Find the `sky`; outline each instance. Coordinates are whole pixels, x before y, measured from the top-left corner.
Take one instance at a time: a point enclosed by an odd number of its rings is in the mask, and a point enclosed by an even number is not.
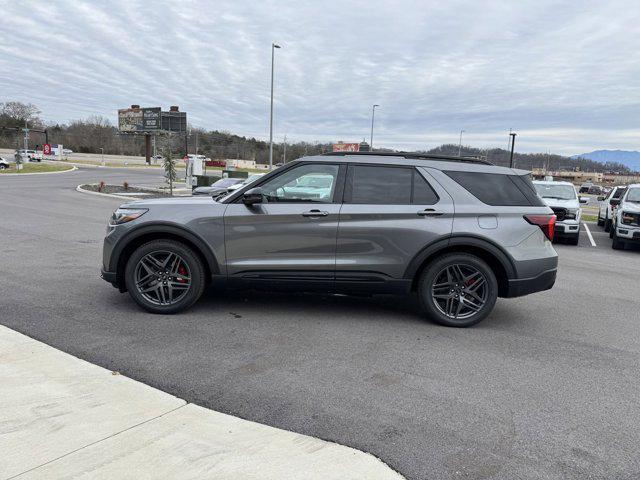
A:
[[[63,123],[99,114],[117,124],[117,109],[136,104],[149,107],[179,105],[193,126],[268,139],[272,41],[283,47],[275,51],[274,140],[345,141],[369,140],[372,104],[377,104],[373,146],[410,150],[427,149],[445,143],[458,143],[461,129],[465,146],[506,148],[510,129],[517,132],[516,151],[576,154],[598,149],[640,150],[640,1],[618,1],[430,1],[212,1],[17,1],[0,0],[0,102],[15,100],[37,104],[44,120]]]

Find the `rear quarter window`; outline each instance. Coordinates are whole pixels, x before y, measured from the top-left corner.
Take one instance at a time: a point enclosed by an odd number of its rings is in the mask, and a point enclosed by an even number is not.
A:
[[[443,171],[445,173],[483,203],[494,206],[544,206],[545,204],[537,194],[528,174],[524,176],[475,172],[449,171]]]

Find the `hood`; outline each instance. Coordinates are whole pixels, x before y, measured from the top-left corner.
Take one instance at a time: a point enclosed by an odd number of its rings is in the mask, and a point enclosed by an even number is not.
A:
[[[565,200],[553,198],[543,198],[543,200],[549,207],[566,208],[571,208],[575,209],[581,207],[577,198],[575,199]]]
[[[161,205],[168,205],[172,206],[185,205],[190,205],[211,204],[214,200],[208,196],[198,196],[188,197],[178,197],[158,198],[137,200],[128,202],[122,205],[122,207],[141,208],[146,208]]]
[[[621,206],[620,210],[627,212],[634,213],[640,213],[640,203],[628,202],[624,202]]]

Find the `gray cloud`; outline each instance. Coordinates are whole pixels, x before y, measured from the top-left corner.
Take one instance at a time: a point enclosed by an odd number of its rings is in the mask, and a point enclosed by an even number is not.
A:
[[[240,2],[236,1],[192,2],[97,1],[15,2],[0,0],[3,22],[0,32],[0,101],[16,99],[38,104],[47,120],[63,121],[95,114],[109,116],[115,122],[115,110],[135,102],[146,106],[179,104],[194,125],[265,138],[268,131],[270,48],[272,40],[283,45],[276,58],[276,130],[278,138],[317,140],[359,140],[368,136],[371,104],[378,102],[376,144],[400,148],[427,148],[446,141],[455,143],[462,128],[469,143],[479,146],[505,146],[509,127],[519,132],[518,148],[529,151],[551,150],[569,154],[599,148],[639,148],[640,38],[635,32],[640,21],[638,1],[582,2],[523,1],[519,2],[406,1],[398,2],[353,1],[349,2]]]

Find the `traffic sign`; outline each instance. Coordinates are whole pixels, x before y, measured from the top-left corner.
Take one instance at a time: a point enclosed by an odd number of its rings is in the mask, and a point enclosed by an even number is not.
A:
[[[51,145],[47,143],[43,145],[43,154],[46,155],[51,155]]]

